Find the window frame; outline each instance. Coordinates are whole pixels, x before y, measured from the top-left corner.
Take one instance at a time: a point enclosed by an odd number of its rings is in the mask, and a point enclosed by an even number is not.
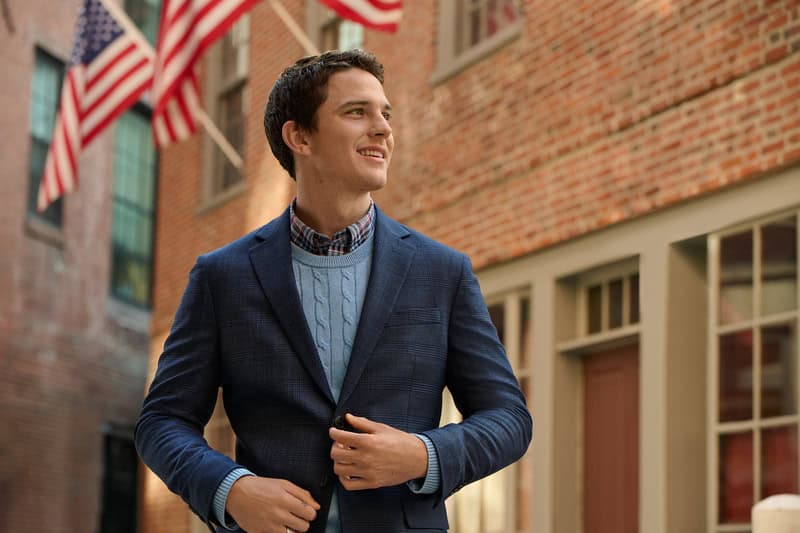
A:
[[[31,122],[32,118],[32,108],[34,96],[36,67],[40,57],[49,62],[60,66],[60,80],[55,97],[55,105],[54,116],[57,120],[64,78],[67,70],[67,61],[38,42],[34,47],[34,55],[32,64],[29,109],[28,132],[27,182],[28,188],[25,222],[25,229],[28,234],[51,243],[57,246],[63,246],[64,240],[63,228],[64,224],[64,197],[60,197],[48,206],[48,210],[58,208],[58,222],[55,223],[41,215],[35,208],[37,196],[33,191],[38,191],[38,186],[41,181],[41,176],[33,176],[32,163],[34,144],[44,141],[34,135]],[[47,154],[52,143],[52,130],[45,151],[45,159],[41,166],[45,168]]]
[[[497,333],[504,341],[503,345],[517,380],[527,379],[529,386],[533,387],[533,347],[532,338],[528,341],[527,346],[523,346],[523,335],[521,318],[523,301],[527,300],[527,316],[531,328],[529,334],[533,336],[533,290],[531,286],[500,292],[485,298],[487,309],[502,304],[504,311],[503,331]],[[448,499],[448,513],[451,518],[451,532],[458,533],[458,506],[464,494],[477,492],[480,505],[479,515],[481,522],[481,531],[486,530],[485,518],[487,505],[484,499],[485,490],[499,481],[504,485],[504,512],[505,521],[500,531],[518,531],[518,510],[521,506],[526,512],[530,513],[530,506],[518,501],[520,490],[519,484],[522,477],[520,470],[525,463],[525,459],[532,459],[532,446],[530,446],[522,458],[511,467],[500,471],[469,485]],[[445,389],[443,400],[442,423],[462,420],[449,391]],[[527,522],[532,522],[529,515]]]
[[[460,16],[464,0],[439,0],[438,5],[436,60],[436,65],[430,79],[431,85],[437,85],[456,75],[484,59],[513,41],[521,35],[524,17],[524,13],[521,2],[515,2],[519,17],[513,23],[487,38],[483,39],[473,46],[459,52],[457,40],[465,17]]]
[[[108,469],[109,465],[108,449],[112,440],[125,441],[129,446],[129,451],[133,452],[134,465],[138,465],[138,457],[135,450],[132,427],[108,423],[101,429],[101,436],[102,440],[101,447],[102,474],[99,499],[98,520],[97,531],[103,533],[110,519],[108,514],[106,498],[110,496],[110,486],[111,482]],[[133,470],[132,497],[134,501],[131,507],[134,511],[132,515],[134,523],[129,525],[132,532],[137,530],[138,514],[136,510],[139,504],[138,488],[140,481],[139,470],[137,466]]]
[[[206,63],[205,86],[205,107],[209,115],[218,123],[221,109],[221,99],[235,91],[241,91],[243,128],[242,133],[242,152],[247,144],[247,121],[249,68],[250,58],[251,22],[249,14],[245,13],[228,31],[210,47]],[[204,131],[201,179],[201,195],[198,214],[214,209],[245,192],[247,188],[244,169],[239,169],[241,179],[228,187],[223,187],[224,179],[224,169],[229,163],[225,155],[208,134]],[[232,75],[224,78],[223,51],[224,38],[231,32],[240,30],[238,24],[245,27],[244,49],[239,52],[245,55],[242,64],[236,66]]]
[[[365,29],[362,25],[352,21],[341,18],[336,13],[325,6],[317,0],[306,0],[305,4],[306,10],[305,25],[307,33],[313,42],[322,53],[327,50],[340,49],[351,49],[364,47],[366,33]],[[356,46],[340,47],[341,24],[351,24],[362,28],[361,41]],[[337,41],[336,48],[328,48],[324,45],[326,40],[325,33],[334,26],[338,26],[337,30]]]
[[[574,276],[573,287],[575,298],[575,329],[571,337],[558,342],[556,348],[559,353],[565,354],[578,355],[595,350],[636,341],[640,338],[642,320],[640,303],[638,322],[630,323],[630,277],[639,274],[639,293],[641,299],[641,273],[639,256],[621,259],[610,264],[595,268]],[[623,321],[621,327],[608,328],[608,283],[617,279],[623,279],[622,311]],[[590,288],[601,284],[601,330],[594,333],[588,333],[588,293]]]
[[[117,195],[112,183],[110,225],[111,229],[110,238],[110,253],[108,289],[109,299],[125,306],[149,312],[152,307],[155,283],[153,284],[155,259],[158,196],[159,166],[160,151],[154,146],[153,175],[153,191],[151,217],[151,232],[150,239],[151,247],[148,264],[150,275],[150,283],[147,301],[144,305],[126,298],[115,292],[113,273],[115,259],[113,230],[114,218],[114,207],[117,200]],[[125,113],[136,113],[147,119],[148,125],[152,121],[152,109],[140,100]],[[115,140],[118,133],[118,124],[115,124],[114,130]],[[114,173],[111,180],[116,181],[116,174]],[[115,151],[115,166],[116,158],[120,155]]]
[[[707,483],[708,512],[707,519],[708,531],[714,533],[735,533],[752,531],[752,523],[719,523],[720,486],[719,479],[720,457],[719,436],[747,432],[752,434],[752,453],[753,505],[764,498],[761,494],[762,477],[761,458],[762,430],[794,424],[796,429],[796,439],[800,444],[800,261],[797,265],[795,309],[766,316],[761,315],[761,291],[763,282],[761,274],[761,227],[795,216],[797,247],[800,251],[800,207],[728,227],[708,235],[708,277],[709,281],[708,302],[708,343],[707,347],[709,366],[707,374]],[[795,390],[795,414],[763,418],[761,412],[761,398],[762,328],[768,326],[790,324],[795,328],[794,380]],[[752,335],[752,415],[750,419],[725,422],[719,422],[719,374],[720,364],[719,335],[749,331]],[[720,243],[723,238],[744,232],[751,231],[753,239],[752,301],[751,318],[725,324],[719,324],[719,307],[721,271],[720,264]],[[800,485],[800,449],[798,451],[796,476]]]

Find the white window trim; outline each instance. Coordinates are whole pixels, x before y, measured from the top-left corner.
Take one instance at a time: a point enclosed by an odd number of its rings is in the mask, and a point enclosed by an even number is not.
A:
[[[753,502],[757,504],[761,482],[761,429],[795,423],[798,429],[798,442],[800,442],[800,364],[795,364],[795,414],[762,420],[760,415],[761,351],[761,326],[794,321],[796,335],[800,338],[800,283],[797,284],[797,305],[795,310],[772,315],[766,318],[760,316],[761,296],[761,234],[759,228],[772,222],[783,220],[794,215],[798,225],[797,238],[797,248],[800,252],[800,208],[787,211],[732,226],[708,235],[708,278],[709,282],[708,301],[708,338],[709,370],[707,374],[707,473],[708,531],[714,533],[751,532],[751,523],[719,524],[719,434],[724,433],[734,433],[738,431],[752,431],[754,439],[753,448]],[[719,350],[718,335],[736,331],[751,331],[753,335],[753,418],[746,421],[718,423],[719,399],[718,388]],[[749,230],[753,232],[753,295],[752,318],[732,324],[719,325],[720,242],[722,238]],[[800,480],[800,457],[797,475]],[[794,348],[800,352],[800,341]]]

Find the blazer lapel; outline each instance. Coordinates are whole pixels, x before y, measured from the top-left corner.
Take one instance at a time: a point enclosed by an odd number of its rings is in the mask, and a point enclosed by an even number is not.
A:
[[[274,314],[284,331],[292,347],[315,382],[333,404],[335,403],[305,318],[295,281],[292,265],[288,208],[282,216],[258,230],[256,236],[261,242],[250,249],[250,260],[262,289],[272,308]]]
[[[416,250],[405,238],[411,234],[403,226],[388,218],[379,211],[376,206],[376,223],[371,271],[364,302],[348,366],[338,404],[343,405],[353,391],[358,381],[391,313],[410,266]]]

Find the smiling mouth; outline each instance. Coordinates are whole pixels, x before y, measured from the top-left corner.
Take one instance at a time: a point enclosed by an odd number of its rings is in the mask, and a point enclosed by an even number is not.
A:
[[[359,150],[358,153],[363,156],[383,160],[385,159],[385,155],[381,151],[375,150]]]

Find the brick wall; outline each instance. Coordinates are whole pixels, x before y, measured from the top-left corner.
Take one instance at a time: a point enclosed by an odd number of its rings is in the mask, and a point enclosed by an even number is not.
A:
[[[367,31],[365,47],[377,54],[387,68],[385,90],[394,107],[395,152],[388,188],[375,196],[385,211],[413,227],[468,253],[478,269],[743,182],[768,176],[771,170],[800,163],[800,0],[668,0],[660,1],[528,0],[523,2],[524,24],[519,38],[443,83],[432,85],[429,80],[436,65],[437,3],[432,1],[408,3],[399,32],[394,36]],[[262,128],[262,115],[267,93],[282,68],[305,53],[264,2],[251,12],[250,75],[245,96],[249,107],[245,135],[246,192],[214,209],[198,212],[201,139],[196,138],[162,151],[154,324],[155,335],[165,335],[196,256],[256,228],[280,212],[292,196],[292,183],[271,156]],[[297,21],[305,20],[302,0],[283,1]],[[153,365],[161,345],[154,342]]]
[[[0,295],[0,523],[2,531],[72,532],[98,530],[103,469],[103,429],[106,423],[131,425],[138,411],[147,368],[147,321],[137,317],[133,329],[118,313],[109,310],[110,218],[113,135],[109,132],[98,138],[80,160],[81,189],[65,200],[63,231],[55,240],[43,236],[27,219],[29,137],[29,115],[35,45],[41,46],[63,60],[69,56],[79,1],[32,0],[7,3],[14,33],[0,20],[0,71],[4,72],[0,88],[0,125],[4,134],[0,149]]]
[[[386,91],[393,104],[396,146],[389,187],[376,196],[386,211],[412,226],[470,254],[477,268],[504,260],[758,176],[800,161],[800,1],[751,1],[738,0],[645,2],[525,1],[522,35],[505,47],[440,85],[428,82],[436,61],[436,1],[406,9],[399,33],[393,36],[367,31],[365,47],[375,52],[387,68]],[[245,157],[248,192],[212,211],[198,215],[199,138],[163,151],[160,198],[174,198],[160,204],[158,275],[154,330],[167,329],[194,257],[256,227],[278,212],[291,195],[291,183],[273,161],[260,124],[266,95],[283,66],[304,53],[265,3],[253,9]],[[304,20],[301,0],[285,3],[298,21]]]

